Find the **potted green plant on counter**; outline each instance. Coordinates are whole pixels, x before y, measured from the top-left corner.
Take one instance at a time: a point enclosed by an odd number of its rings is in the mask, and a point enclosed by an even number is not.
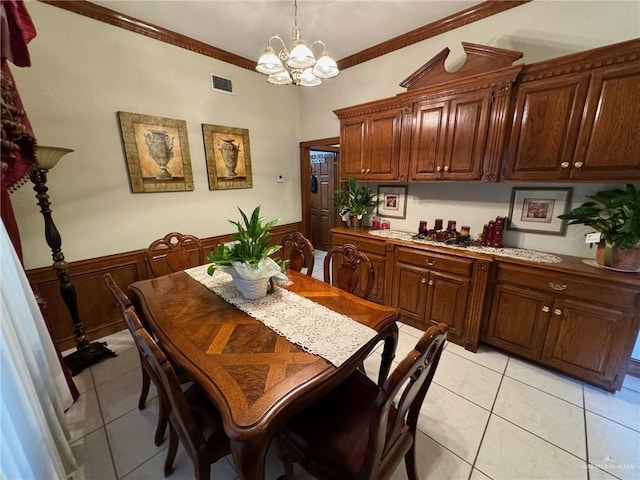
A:
[[[356,181],[350,177],[347,182],[346,189],[341,189],[335,190],[333,200],[335,205],[338,207],[340,215],[350,228],[361,228],[363,216],[369,213],[370,207],[376,206],[377,195],[371,191],[371,189],[362,185],[357,186]]]
[[[226,273],[231,275],[238,290],[247,298],[254,299],[264,297],[272,284],[272,279],[279,283],[288,281],[281,262],[270,257],[281,248],[280,245],[269,245],[271,237],[269,229],[276,224],[278,220],[274,220],[264,223],[264,219],[260,217],[260,206],[257,206],[249,219],[241,209],[238,208],[242,217],[242,222],[229,220],[236,228],[234,235],[235,242],[231,245],[221,243],[208,256],[208,260],[212,262],[207,271],[212,276],[217,268],[222,267]]]
[[[593,195],[587,196],[590,200],[575,208],[558,218],[570,220],[569,225],[576,224],[582,224],[590,227],[601,234],[596,260],[597,263],[603,266],[628,271],[640,271],[640,190],[632,184],[627,184],[625,189],[614,189],[600,191]]]

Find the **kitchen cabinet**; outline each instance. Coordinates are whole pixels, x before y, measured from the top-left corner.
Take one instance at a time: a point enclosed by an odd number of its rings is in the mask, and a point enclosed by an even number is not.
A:
[[[343,245],[348,243],[357,245],[360,251],[364,252],[370,260],[374,269],[374,286],[368,298],[371,301],[382,304],[388,304],[385,300],[385,295],[387,286],[385,281],[386,275],[387,252],[388,248],[384,240],[380,238],[377,239],[367,235],[366,230],[354,230],[346,229],[332,229],[332,246],[336,246]],[[357,295],[362,295],[363,291],[360,287],[355,293]],[[364,275],[360,282],[360,286],[364,284],[365,280]],[[346,232],[344,233],[335,233],[336,230]]]
[[[638,307],[640,300],[638,280],[632,285],[623,276],[606,271],[598,278],[591,273],[580,275],[580,270],[554,267],[520,265],[498,260],[490,312],[481,337],[488,343],[603,388],[614,391],[621,387],[638,330]]]
[[[403,111],[402,107],[375,103],[376,107],[371,112],[367,106],[341,110],[335,113],[341,118],[340,135],[340,142],[341,152],[339,168],[341,180],[347,180],[350,176],[357,180],[368,181],[379,181],[406,180],[406,174],[400,176],[400,168],[401,134]]]
[[[395,255],[396,259],[393,274],[393,282],[392,306],[396,307],[402,317],[414,326],[423,330],[429,326],[443,322],[449,326],[448,339],[453,342],[463,344],[465,331],[465,318],[470,287],[470,277],[473,261],[468,259],[460,258],[420,251],[405,247],[398,246]]]
[[[464,93],[444,99],[439,98],[416,102],[413,106],[413,123],[410,148],[409,181],[440,180],[480,180],[482,176],[493,92],[487,88],[476,92]]]
[[[640,122],[640,59],[637,53],[640,48],[640,39],[525,66],[516,82],[512,126],[506,156],[504,178],[508,180],[529,181],[601,181],[626,182],[640,179],[640,135],[638,129]]]

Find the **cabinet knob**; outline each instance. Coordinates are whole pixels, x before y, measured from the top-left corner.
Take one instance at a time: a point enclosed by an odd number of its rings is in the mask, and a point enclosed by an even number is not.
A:
[[[424,284],[428,281],[424,278],[422,278],[421,281],[422,284]]]
[[[436,169],[436,171],[440,172],[442,169],[442,167],[441,166],[437,166]]]
[[[434,281],[433,280],[429,280],[428,284],[431,286],[434,285]]]
[[[448,172],[450,168],[447,164],[444,168],[444,171],[447,172]]]
[[[370,169],[368,167],[366,170],[366,173],[370,173]]]
[[[558,291],[563,291],[567,288],[567,284],[565,284],[561,282],[556,282],[550,281],[548,284],[551,289]]]
[[[577,162],[575,162],[574,165],[575,168],[581,168],[583,166],[583,162],[579,161]]]
[[[436,260],[434,260],[432,261],[427,259],[426,262],[427,266],[434,266],[436,264]]]
[[[561,168],[565,169],[569,167],[570,165],[570,163],[565,161],[561,163]]]
[[[542,308],[542,310],[543,312],[548,313],[550,311],[550,307],[545,305]]]
[[[365,173],[365,169],[363,169],[365,168],[361,169],[361,173]]]
[[[557,308],[555,309],[554,309],[553,313],[558,316],[562,314],[562,310]]]

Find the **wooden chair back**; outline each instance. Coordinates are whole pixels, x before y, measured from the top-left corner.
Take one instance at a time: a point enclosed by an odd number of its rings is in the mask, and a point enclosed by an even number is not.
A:
[[[374,286],[374,271],[373,266],[369,258],[354,244],[344,244],[344,245],[332,247],[328,252],[324,260],[324,281],[340,288],[350,293],[353,293],[367,299],[371,292]]]
[[[113,278],[109,272],[103,275],[103,279],[108,289],[110,290],[122,312],[123,312],[128,308],[132,306],[132,303],[128,296],[122,291]]]
[[[204,248],[200,239],[192,235],[171,232],[160,239],[156,240],[150,244],[146,251],[145,259],[150,277],[157,277],[206,263]]]
[[[306,267],[306,274],[312,277],[315,258],[315,253],[314,248],[311,242],[299,232],[294,232],[284,236],[281,242],[281,255],[283,260],[289,260],[288,268],[299,272]]]
[[[210,464],[221,458],[230,452],[229,440],[224,433],[219,415],[213,404],[208,402],[198,386],[194,384],[185,391],[181,387],[180,381],[173,365],[146,329],[142,328],[134,310],[130,308],[123,312],[127,323],[137,327],[134,334],[134,339],[150,369],[159,392],[169,404],[169,419],[171,431],[171,440],[165,464],[165,476],[171,473],[172,464],[177,450],[178,437],[195,466],[196,479],[209,479]],[[194,417],[194,410],[199,413],[198,423]]]
[[[286,425],[279,439],[279,454],[285,464],[285,479],[291,479],[293,474],[293,461],[297,462],[315,478],[337,480],[355,479],[360,480],[378,480],[390,478],[404,456],[409,480],[419,480],[415,459],[415,440],[419,413],[438,366],[446,339],[448,325],[441,324],[429,327],[414,347],[394,370],[381,388],[358,370],[333,391],[303,411]]]

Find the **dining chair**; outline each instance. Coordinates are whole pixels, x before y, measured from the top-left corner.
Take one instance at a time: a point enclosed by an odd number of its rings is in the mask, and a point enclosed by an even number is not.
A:
[[[438,365],[446,338],[448,326],[442,323],[427,329],[415,346],[393,371],[381,388],[358,369],[340,385],[317,402],[306,408],[288,423],[278,437],[278,453],[285,467],[285,474],[278,480],[293,479],[293,462],[298,463],[315,478],[337,480],[357,479],[362,480],[380,480],[390,478],[404,456],[408,480],[418,480],[415,452],[416,429],[419,412]]]
[[[307,276],[312,276],[313,272],[315,257],[315,252],[311,241],[299,232],[294,232],[284,236],[281,242],[281,255],[283,260],[289,260],[288,268],[300,272],[305,268]]]
[[[103,278],[106,285],[113,295],[121,310],[128,330],[133,337],[136,330],[144,327],[138,316],[136,321],[132,321],[131,317],[124,317],[125,311],[130,308],[135,310],[135,308],[127,295],[122,291],[113,278],[110,273],[106,273]],[[154,378],[153,380],[159,395],[159,412],[157,426],[154,438],[154,443],[158,446],[163,442],[168,422],[168,406],[166,400],[162,398],[161,391],[158,387],[158,381]],[[153,376],[150,367],[139,349],[142,379],[142,387],[138,403],[139,410],[145,409],[151,381]],[[180,382],[184,384],[192,380],[186,374],[180,373],[179,376]]]
[[[205,262],[205,253],[203,245],[200,239],[196,236],[174,232],[166,234],[163,238],[156,240],[150,244],[145,253],[145,259],[150,277],[156,277],[206,263]]]
[[[372,263],[365,253],[361,252],[357,246],[353,244],[346,244],[339,246],[334,246],[328,251],[324,260],[324,281],[351,293],[355,293],[366,300],[370,294],[374,285],[374,271]],[[362,285],[359,284],[363,281]]]
[[[199,385],[195,383],[183,391],[173,366],[159,346],[144,328],[138,328],[134,334],[134,338],[144,357],[159,382],[158,387],[162,389],[169,404],[169,418],[170,440],[164,467],[164,476],[171,474],[179,443],[182,442],[184,448],[194,464],[195,476],[196,480],[209,480],[211,464],[231,453],[230,442],[224,431],[221,416]],[[131,322],[139,321],[134,309],[128,308],[123,315]]]

